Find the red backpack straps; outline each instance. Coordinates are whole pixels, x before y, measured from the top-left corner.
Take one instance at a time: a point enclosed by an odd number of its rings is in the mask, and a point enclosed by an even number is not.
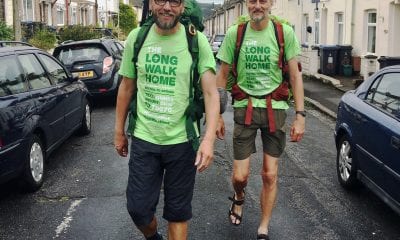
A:
[[[236,41],[234,55],[234,59],[232,65],[232,73],[235,79],[235,83],[238,76],[237,69],[237,65],[240,52],[241,46],[243,42],[244,36],[247,26],[247,21],[246,23],[242,23],[238,25],[238,27]]]
[[[277,39],[277,43],[279,48],[280,55],[279,53],[279,68],[284,72],[288,71],[287,66],[287,64],[285,58],[284,49],[285,45],[284,40],[284,36],[283,27],[281,23],[276,21],[272,21],[274,26],[276,39]]]

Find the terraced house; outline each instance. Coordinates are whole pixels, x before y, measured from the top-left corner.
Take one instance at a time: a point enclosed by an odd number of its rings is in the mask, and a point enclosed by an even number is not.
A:
[[[39,22],[44,23],[47,25],[56,27],[76,24],[89,25],[94,25],[107,26],[109,22],[116,21],[119,10],[119,0],[0,0],[0,19],[4,21],[9,25],[13,25],[13,1],[19,1],[20,15],[21,22]]]
[[[339,75],[344,73],[340,67],[345,65],[350,67],[350,71],[358,73],[365,78],[385,64],[385,59],[395,59],[400,64],[400,32],[400,0],[274,0],[272,14],[282,17],[290,22],[295,30],[297,37],[301,41],[302,51],[301,61],[303,65],[303,72],[307,74],[314,74],[325,71],[330,75]],[[213,9],[212,15],[205,17],[206,33],[210,35],[224,34],[229,26],[234,24],[239,15],[247,14],[244,0],[225,0],[222,6]],[[344,47],[344,54],[350,53],[350,56],[342,56],[340,51]]]

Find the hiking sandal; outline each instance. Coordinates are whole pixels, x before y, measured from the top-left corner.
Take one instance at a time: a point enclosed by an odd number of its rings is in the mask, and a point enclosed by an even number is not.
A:
[[[234,205],[239,206],[243,205],[244,201],[244,198],[240,200],[236,200],[235,198],[236,194],[234,193],[232,197],[228,197],[229,200],[233,202],[232,203],[228,213],[229,215],[229,220],[231,224],[235,226],[239,226],[240,225],[242,221],[242,217],[243,213],[240,215],[234,212]],[[235,218],[234,221],[232,221],[231,216],[232,216]],[[239,221],[239,223],[236,222]]]
[[[269,240],[270,239],[268,235],[266,234],[257,234],[257,239],[260,240],[258,239],[263,240]]]

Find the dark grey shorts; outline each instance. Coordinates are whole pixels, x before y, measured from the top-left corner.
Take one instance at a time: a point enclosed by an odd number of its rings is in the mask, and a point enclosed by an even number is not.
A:
[[[268,122],[268,116],[265,108],[253,108],[253,112],[252,121],[250,126],[245,126],[244,123],[246,108],[234,108],[234,127],[233,140],[234,160],[243,160],[248,158],[251,154],[256,152],[255,140],[258,129],[260,129],[263,146],[263,152],[277,158],[283,153],[286,143],[285,125],[286,115],[286,111],[284,110],[274,109],[274,117],[276,129],[275,133],[271,134],[269,131]]]
[[[193,195],[193,190],[195,181],[196,169],[194,165],[196,153],[190,143],[184,143],[173,145],[156,145],[133,137],[131,145],[129,165],[129,174],[127,190],[127,205],[128,211],[134,222],[137,226],[146,226],[152,221],[159,199],[161,187],[163,182],[164,196],[164,203],[163,216],[167,221],[176,222],[188,221],[192,216],[192,208],[191,203]]]

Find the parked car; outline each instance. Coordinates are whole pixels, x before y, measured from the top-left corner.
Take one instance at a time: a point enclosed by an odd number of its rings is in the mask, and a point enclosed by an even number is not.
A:
[[[225,37],[225,35],[221,34],[223,35],[215,35],[213,39],[211,41],[211,45],[214,56],[216,56],[223,41]]]
[[[400,214],[400,193],[399,189],[400,183],[400,65],[389,67],[380,70],[366,80],[355,90],[349,91],[343,96],[339,105],[338,110],[335,132],[335,138],[337,150],[337,168],[338,180],[343,187],[350,189],[355,187],[362,183],[369,188],[398,213]]]
[[[20,177],[27,191],[34,191],[40,188],[43,182],[46,168],[46,160],[50,154],[55,149],[76,131],[85,134],[89,134],[91,130],[91,105],[88,96],[88,91],[84,83],[73,77],[71,73],[56,59],[44,51],[26,44],[0,41],[0,184],[13,178]]]
[[[66,68],[74,74],[78,75],[79,79],[83,81],[87,86],[91,95],[96,97],[99,96],[116,95],[121,79],[120,75],[118,73],[124,48],[122,44],[118,40],[110,38],[103,38],[101,39],[96,39],[77,41],[67,41],[56,47],[53,52],[53,56],[66,66]]]

